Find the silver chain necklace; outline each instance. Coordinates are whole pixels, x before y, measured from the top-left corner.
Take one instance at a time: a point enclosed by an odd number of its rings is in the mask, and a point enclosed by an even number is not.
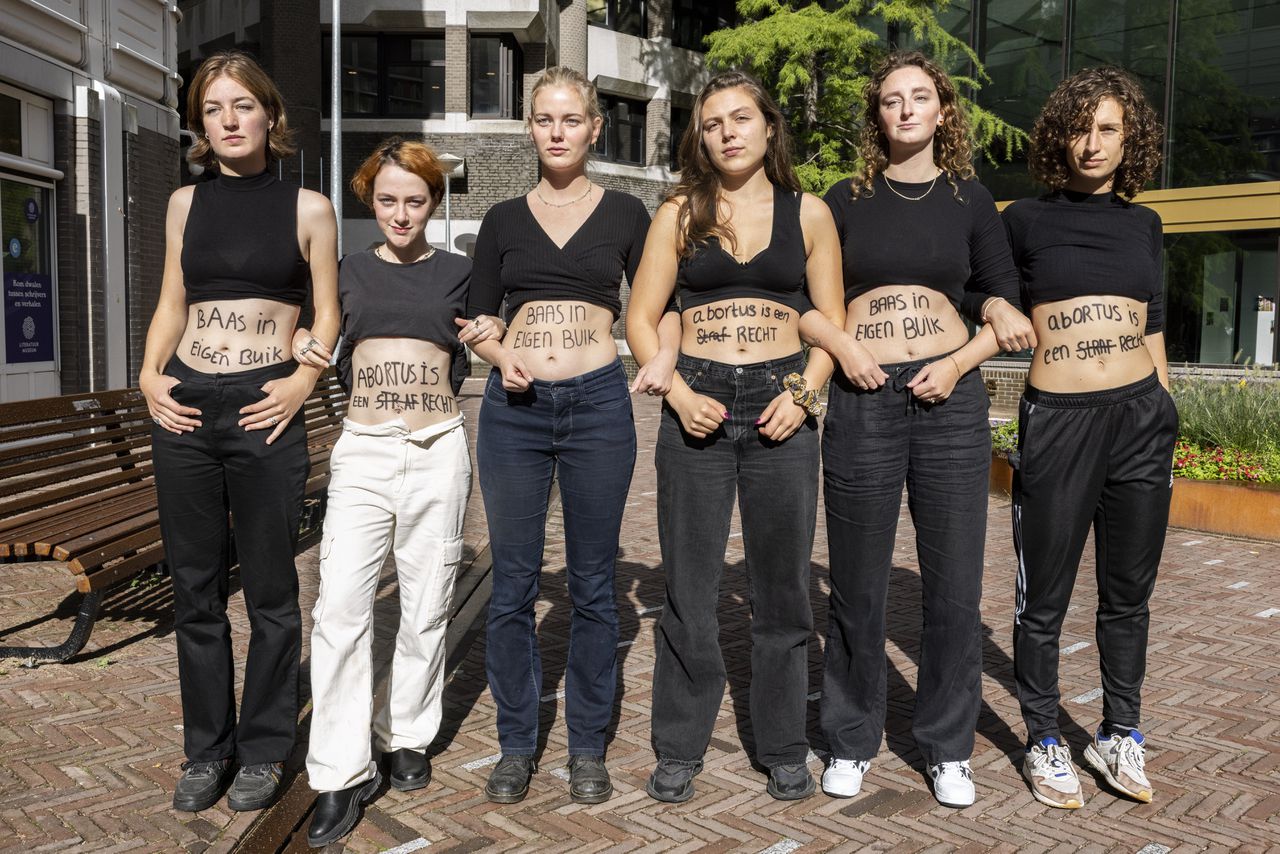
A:
[[[534,191],[536,196],[544,205],[555,208],[561,208],[573,205],[588,197],[594,185],[588,180],[586,191],[579,197],[570,201],[561,203],[557,203],[549,201],[542,195],[538,186],[536,186]]]
[[[889,190],[901,198],[908,201],[919,201],[926,197],[932,190],[938,178],[942,174],[940,169],[935,175],[928,187],[921,195],[914,197],[908,196],[894,188],[892,183],[888,176],[882,173],[885,183]]]
[[[397,264],[408,263],[416,263],[425,260],[433,255],[437,249],[433,246],[429,246],[427,250],[417,258],[409,262],[402,262],[389,256],[385,249],[386,245],[385,243],[374,248],[374,254],[381,259],[389,263]]]

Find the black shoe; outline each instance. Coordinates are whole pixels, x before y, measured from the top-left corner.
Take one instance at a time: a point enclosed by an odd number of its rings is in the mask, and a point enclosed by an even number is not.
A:
[[[345,836],[353,829],[359,818],[361,805],[371,799],[376,792],[381,782],[380,774],[376,772],[374,778],[339,791],[318,793],[315,808],[307,833],[308,844],[312,847],[322,847]]]
[[[389,775],[390,785],[398,791],[411,791],[427,787],[431,777],[431,764],[424,752],[406,748],[395,750],[388,754],[390,771]]]
[[[532,756],[520,755],[503,755],[490,775],[484,792],[490,802],[507,804],[519,802],[527,796],[531,775],[536,772],[536,763]]]
[[[573,802],[583,804],[597,804],[605,801],[612,795],[613,789],[603,757],[588,755],[576,755],[570,758],[568,765],[570,773],[570,795]]]
[[[797,800],[809,797],[815,792],[816,784],[806,765],[802,764],[776,766],[770,769],[766,791],[774,798],[780,800]]]
[[[703,765],[702,761],[684,761],[660,758],[647,783],[646,790],[651,797],[659,801],[671,803],[681,803],[690,799],[694,794],[693,779],[702,769]]]
[[[238,772],[228,794],[228,806],[234,811],[251,811],[265,809],[276,799],[282,787],[283,773],[283,763],[277,762],[242,766]]]
[[[231,761],[230,758],[205,762],[184,762],[182,766],[183,773],[176,784],[173,799],[173,808],[180,811],[197,812],[213,806],[220,799],[226,788],[230,777]]]

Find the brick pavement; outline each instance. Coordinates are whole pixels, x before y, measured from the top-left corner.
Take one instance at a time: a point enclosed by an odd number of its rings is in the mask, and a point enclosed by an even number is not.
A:
[[[987,543],[984,700],[974,761],[978,803],[960,812],[935,805],[908,724],[918,652],[918,574],[905,504],[889,605],[889,719],[886,741],[859,798],[839,801],[819,795],[797,804],[772,801],[742,745],[752,742],[744,712],[748,673],[747,595],[740,538],[730,538],[720,617],[730,683],[695,799],[684,805],[657,805],[642,790],[652,759],[648,736],[654,626],[664,598],[656,534],[652,451],[658,407],[647,397],[636,401],[640,456],[625,519],[618,573],[621,683],[608,759],[617,794],[602,806],[576,806],[568,798],[561,684],[570,610],[563,586],[563,534],[558,516],[549,525],[543,591],[538,606],[544,663],[543,754],[528,800],[514,806],[489,805],[480,791],[497,750],[493,705],[483,678],[483,636],[473,644],[448,682],[444,723],[429,789],[412,793],[382,792],[352,836],[331,850],[488,850],[841,851],[871,847],[898,850],[1115,850],[1137,852],[1280,849],[1280,692],[1280,595],[1274,582],[1280,547],[1171,529],[1153,608],[1145,716],[1156,802],[1146,806],[1118,800],[1082,771],[1088,803],[1073,814],[1036,805],[1018,776],[1022,731],[1012,690],[1010,650],[1013,562],[1007,503],[993,497]],[[0,663],[0,851],[79,850],[229,851],[255,820],[218,806],[194,817],[169,810],[171,785],[183,756],[168,582],[156,580],[112,594],[85,652],[68,664],[25,669],[12,659]],[[1090,548],[1063,635],[1064,732],[1077,757],[1099,717]],[[66,631],[43,617],[66,585],[65,576],[36,563],[0,566],[0,623],[16,641],[50,642]],[[826,542],[820,524],[811,585],[817,626],[810,648],[811,690],[819,689],[826,604]],[[385,666],[395,626],[395,581],[388,571],[380,593],[375,655]],[[465,536],[469,558],[484,548],[484,522],[477,488]],[[299,559],[307,624],[317,582],[314,547]],[[243,655],[247,623],[238,592],[231,608],[239,657]],[[809,731],[815,751],[823,748],[813,696]]]

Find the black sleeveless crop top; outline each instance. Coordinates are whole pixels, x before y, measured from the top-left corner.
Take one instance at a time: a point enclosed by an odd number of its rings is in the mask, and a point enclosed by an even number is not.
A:
[[[679,261],[676,288],[682,311],[720,300],[745,297],[771,300],[801,313],[810,306],[805,296],[807,259],[800,217],[802,194],[788,191],[775,185],[771,238],[768,246],[746,262],[739,262],[712,236],[707,243]]]
[[[222,175],[195,186],[184,231],[181,263],[188,304],[221,299],[263,298],[298,306],[305,304],[310,286],[310,267],[299,250],[297,234],[297,204],[299,187],[281,182],[267,171],[248,178]]]

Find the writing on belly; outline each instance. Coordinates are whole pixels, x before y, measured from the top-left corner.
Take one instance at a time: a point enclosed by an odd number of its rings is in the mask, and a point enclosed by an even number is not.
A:
[[[523,311],[524,328],[513,330],[511,345],[513,349],[556,349],[571,350],[599,343],[598,330],[591,328],[565,328],[565,324],[585,324],[589,322],[586,306],[574,305],[543,304],[524,306]]]
[[[407,412],[456,413],[456,403],[452,394],[437,390],[441,382],[441,367],[424,361],[381,360],[354,368],[351,407],[355,409],[402,414]]]
[[[726,343],[742,345],[777,342],[779,328],[791,320],[795,312],[777,305],[725,303],[700,307],[692,311],[690,319],[695,328],[696,344],[701,345],[711,343]]]
[[[284,361],[285,354],[282,348],[271,344],[224,349],[194,336],[189,347],[189,354],[214,366],[223,367],[252,367],[268,365]],[[265,337],[275,337],[278,331],[277,321],[257,311],[255,318],[250,318],[247,312],[212,307],[196,306],[195,331],[246,333],[252,331]]]
[[[1142,317],[1134,309],[1103,302],[1082,304],[1049,313],[1045,320],[1048,329],[1054,332],[1066,332],[1081,325],[1108,322],[1121,324],[1133,330],[1106,336],[1098,335],[1095,329],[1071,342],[1058,343],[1044,346],[1041,359],[1046,365],[1075,360],[1082,361],[1100,359],[1115,353],[1126,353],[1146,347],[1142,329]]]
[[[856,341],[875,340],[915,340],[943,334],[945,330],[939,319],[929,314],[907,314],[912,310],[930,311],[931,299],[925,294],[913,293],[908,296],[899,294],[890,294],[874,298],[867,304],[869,318],[881,318],[855,324],[853,335]],[[884,317],[889,313],[898,313],[894,316]]]

